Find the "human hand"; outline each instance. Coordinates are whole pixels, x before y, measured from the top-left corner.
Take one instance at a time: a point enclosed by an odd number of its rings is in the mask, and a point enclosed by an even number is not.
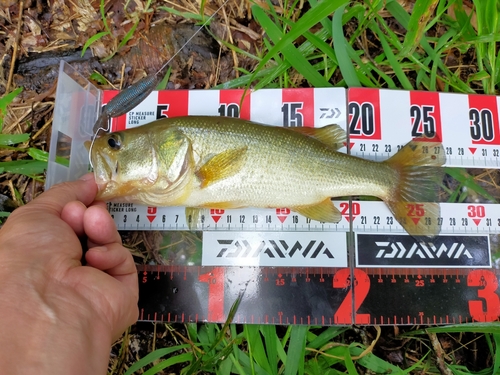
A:
[[[65,368],[66,373],[104,373],[108,362],[110,345],[127,327],[136,321],[138,314],[138,286],[136,269],[131,255],[121,244],[121,240],[114,223],[103,204],[92,203],[98,190],[91,174],[77,181],[56,185],[25,206],[14,211],[0,231],[0,277],[2,284],[0,291],[0,333],[8,339],[1,348],[12,347],[13,337],[23,334],[14,326],[26,319],[26,323],[35,322],[34,327],[29,330],[28,337],[33,336],[31,340],[21,337],[17,353],[33,349],[25,344],[29,342],[39,345],[40,354],[47,359],[56,360],[45,369],[52,373],[66,362],[65,356],[72,359]],[[86,238],[88,249],[85,258],[87,265],[81,265],[82,250],[80,239]],[[10,359],[4,349],[0,354],[0,362]],[[89,356],[82,360],[74,359],[75,354]],[[45,339],[53,349],[44,348]],[[39,367],[35,373],[45,373]],[[4,333],[10,330],[11,336]]]

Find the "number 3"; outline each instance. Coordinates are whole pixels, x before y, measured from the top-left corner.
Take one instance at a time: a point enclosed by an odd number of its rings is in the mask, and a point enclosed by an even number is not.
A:
[[[468,274],[467,283],[468,287],[481,287],[477,292],[477,296],[482,300],[475,300],[469,301],[469,311],[473,319],[480,322],[490,322],[498,319],[500,315],[500,299],[496,292],[498,285],[498,281],[496,276],[493,272],[485,270],[473,270]]]

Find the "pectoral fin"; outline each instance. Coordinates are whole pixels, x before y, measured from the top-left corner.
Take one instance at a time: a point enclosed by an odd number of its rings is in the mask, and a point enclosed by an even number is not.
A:
[[[292,209],[300,214],[309,218],[315,220],[323,222],[338,223],[342,218],[340,211],[335,207],[329,198],[317,204],[306,206],[293,207]]]
[[[247,147],[243,147],[241,148],[228,150],[214,156],[209,160],[195,173],[201,182],[201,188],[204,188],[217,181],[222,180],[234,175],[239,172],[246,157]]]
[[[345,130],[338,125],[334,124],[332,125],[328,125],[320,128],[302,127],[295,127],[287,128],[293,131],[309,136],[318,140],[335,150],[342,148],[347,139]]]

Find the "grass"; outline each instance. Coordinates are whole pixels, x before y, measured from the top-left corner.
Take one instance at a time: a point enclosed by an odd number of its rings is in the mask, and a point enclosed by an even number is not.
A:
[[[473,12],[460,1],[416,0],[411,13],[396,0],[339,1],[335,0],[280,0],[276,6],[268,0],[262,0],[251,8],[250,18],[258,23],[265,33],[262,43],[255,43],[255,52],[221,41],[227,48],[253,62],[254,70],[236,66],[240,77],[220,84],[216,88],[308,87],[367,87],[412,90],[423,90],[497,95],[499,91],[500,71],[500,12],[496,0],[475,0]],[[500,330],[498,322],[429,328],[413,327],[335,327],[252,325],[232,325],[229,320],[225,325],[211,324],[155,325],[150,347],[132,349],[133,332],[126,334],[115,346],[116,357],[110,363],[110,374],[196,373],[239,374],[411,374],[498,374],[500,367]],[[30,155],[33,160],[0,162],[0,171],[35,176],[46,166],[46,152],[30,146],[28,132],[17,134],[1,134],[0,147]],[[451,202],[463,202],[472,194],[494,201],[492,194],[477,177],[462,169],[448,169],[448,173],[457,183],[452,187],[444,187]],[[206,17],[202,11],[196,13],[172,6],[172,1],[156,8],[147,0],[142,8],[128,15],[132,26],[119,41],[114,39],[112,53],[116,53],[131,40],[138,23],[153,12],[166,11],[182,18],[203,21]],[[87,40],[83,48],[112,35],[105,12],[105,1],[100,1],[100,12],[104,28]],[[15,91],[0,98],[0,115],[5,113],[7,107],[20,91]],[[482,352],[477,352],[477,342],[482,342]],[[162,338],[169,338],[168,344],[162,344]]]

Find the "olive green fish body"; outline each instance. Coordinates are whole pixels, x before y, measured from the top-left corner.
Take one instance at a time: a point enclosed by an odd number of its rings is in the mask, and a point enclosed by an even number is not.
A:
[[[99,190],[99,198],[105,200],[126,201],[157,206],[183,205],[192,208],[287,207],[315,220],[338,222],[342,216],[330,201],[331,197],[355,195],[372,195],[384,200],[401,223],[408,214],[403,202],[418,202],[422,199],[434,198],[435,190],[429,182],[436,173],[434,166],[442,165],[444,159],[440,144],[425,143],[440,152],[433,157],[425,154],[419,142],[412,142],[386,162],[378,163],[336,152],[345,140],[345,134],[336,125],[317,129],[272,127],[232,118],[199,116],[193,116],[159,120],[150,124],[101,137],[94,144],[92,158]],[[402,224],[412,234],[438,230],[436,217],[436,225]],[[427,204],[429,215],[436,216],[436,205]]]
[[[373,194],[374,189],[380,190],[380,195],[386,194],[390,184],[380,176],[393,172],[384,165],[348,156],[338,152],[313,138],[304,136],[292,130],[278,127],[269,127],[242,121],[235,126],[234,119],[222,118],[210,126],[210,134],[204,131],[209,124],[197,124],[194,119],[191,126],[182,125],[178,127],[192,142],[196,165],[201,166],[209,162],[212,156],[228,151],[228,145],[242,153],[242,162],[233,175],[217,181],[201,189],[199,182],[194,184],[192,193],[183,204],[192,207],[209,206],[223,200],[230,207],[284,207],[314,204],[331,197],[356,194]],[[357,174],[360,168],[366,172],[362,182]]]

